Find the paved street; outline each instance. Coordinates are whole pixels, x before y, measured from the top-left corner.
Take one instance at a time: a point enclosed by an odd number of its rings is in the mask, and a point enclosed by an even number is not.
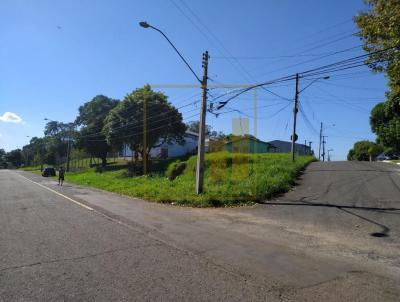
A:
[[[24,172],[0,170],[0,301],[9,301],[397,301],[400,294],[400,171],[398,166],[381,163],[333,162],[311,164],[294,190],[276,199],[255,206],[226,209],[195,209],[156,204],[101,191],[67,184],[60,189],[53,180]]]

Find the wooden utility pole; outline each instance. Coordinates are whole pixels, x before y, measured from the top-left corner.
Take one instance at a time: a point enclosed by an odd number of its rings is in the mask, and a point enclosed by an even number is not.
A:
[[[203,78],[201,83],[202,93],[202,104],[200,112],[199,134],[198,141],[198,149],[196,171],[196,193],[200,195],[203,191],[204,167],[205,145],[205,128],[206,118],[207,96],[207,91],[208,69],[208,60],[209,56],[207,50],[203,55],[202,63],[203,71]]]
[[[323,149],[322,153],[323,163],[325,160],[325,142],[326,144],[325,138],[328,136],[322,136],[322,149]]]
[[[318,159],[321,160],[321,151],[322,135],[323,127],[323,123],[321,122],[320,130],[319,141],[319,154]]]
[[[143,148],[142,159],[143,175],[147,175],[147,166],[148,162],[147,149],[147,97],[148,99],[147,95],[146,86],[143,91],[144,95],[143,96]]]
[[[294,163],[295,159],[295,143],[297,139],[296,130],[296,121],[298,109],[298,93],[299,95],[298,88],[299,76],[300,75],[296,74],[295,94],[295,98],[293,114],[294,114],[293,119],[293,130],[291,140],[292,138],[291,154],[292,152],[292,160]]]

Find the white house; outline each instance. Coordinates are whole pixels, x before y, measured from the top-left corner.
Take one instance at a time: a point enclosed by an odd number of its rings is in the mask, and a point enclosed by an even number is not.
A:
[[[183,156],[189,154],[196,154],[197,150],[198,142],[198,134],[190,131],[186,131],[184,137],[184,141],[181,145],[178,142],[174,141],[170,143],[165,143],[158,147],[150,149],[150,158],[159,158],[178,157]],[[124,145],[120,153],[121,157],[132,157],[133,153],[127,145]],[[206,152],[207,150],[207,142],[206,144]]]

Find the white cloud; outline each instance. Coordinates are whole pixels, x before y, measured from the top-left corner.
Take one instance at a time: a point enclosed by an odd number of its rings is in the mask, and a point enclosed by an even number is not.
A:
[[[17,115],[17,114],[10,112],[6,112],[2,115],[0,115],[0,121],[14,123],[21,123],[23,122],[22,118]]]

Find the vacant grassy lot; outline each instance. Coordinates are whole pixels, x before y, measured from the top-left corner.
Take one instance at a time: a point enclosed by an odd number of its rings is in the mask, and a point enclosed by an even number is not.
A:
[[[236,205],[270,198],[275,195],[289,190],[302,169],[315,158],[308,156],[299,156],[294,164],[292,163],[289,154],[234,154],[221,152],[223,153],[211,153],[206,155],[206,164],[204,188],[204,193],[200,195],[195,195],[195,172],[196,156],[189,158],[186,162],[186,170],[172,182],[165,176],[172,170],[171,166],[165,171],[148,176],[126,177],[126,169],[99,173],[92,169],[79,172],[67,173],[66,181],[82,185],[95,187],[109,191],[154,201],[199,207],[222,206]]]

